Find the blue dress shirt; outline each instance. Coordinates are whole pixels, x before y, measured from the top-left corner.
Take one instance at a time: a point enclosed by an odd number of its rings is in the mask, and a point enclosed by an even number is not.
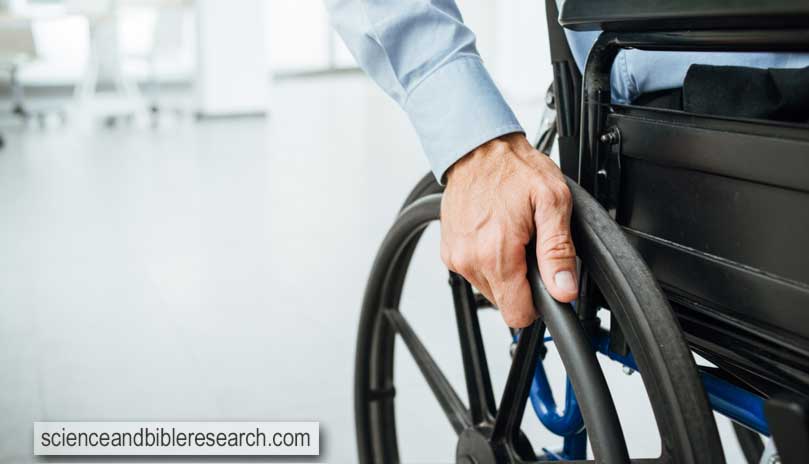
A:
[[[392,97],[403,107],[416,130],[436,177],[441,179],[446,170],[458,159],[480,145],[498,136],[523,130],[484,66],[475,45],[475,35],[464,24],[454,0],[327,0],[333,24],[362,68]]]
[[[475,35],[464,23],[454,0],[326,0],[333,24],[362,68],[392,97],[404,108],[416,130],[434,173],[439,180],[453,163],[479,145],[501,135],[524,131],[484,66],[475,45]],[[618,54],[612,70],[612,100],[617,103],[628,103],[642,93],[681,86],[689,66],[694,63],[738,65],[764,68],[809,66],[809,55],[790,53],[706,53],[646,52],[638,50],[625,50]],[[588,52],[600,32],[566,32],[571,49],[578,66],[582,69]]]

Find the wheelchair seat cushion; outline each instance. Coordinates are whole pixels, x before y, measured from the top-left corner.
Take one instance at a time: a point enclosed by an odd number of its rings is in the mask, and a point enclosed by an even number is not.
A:
[[[756,119],[763,119],[803,123],[809,122],[809,67],[800,69],[761,69],[732,66],[693,65],[689,68],[684,84],[682,97],[684,110],[692,113]]]
[[[693,114],[799,123],[809,123],[809,67],[798,69],[780,69],[776,68],[764,69],[733,66],[692,65],[688,71],[682,88],[670,89],[643,94],[633,101],[632,105],[685,111]]]
[[[562,26],[575,30],[625,30],[643,31],[689,29],[740,29],[780,28],[804,26],[809,19],[809,3],[805,0],[664,0],[565,0],[561,7],[559,20]]]

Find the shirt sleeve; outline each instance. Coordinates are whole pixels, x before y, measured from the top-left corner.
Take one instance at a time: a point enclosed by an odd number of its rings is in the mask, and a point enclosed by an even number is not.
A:
[[[524,131],[484,66],[475,45],[475,35],[463,22],[460,12],[453,0],[326,0],[333,24],[359,64],[382,89],[399,103],[406,112],[418,135],[436,178],[440,181],[448,168],[457,160],[478,146],[501,135]]]

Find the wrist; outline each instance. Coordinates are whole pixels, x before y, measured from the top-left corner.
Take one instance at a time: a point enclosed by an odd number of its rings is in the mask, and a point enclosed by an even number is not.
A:
[[[514,132],[497,137],[486,142],[480,145],[459,159],[446,171],[445,180],[448,185],[451,182],[453,177],[458,177],[457,173],[467,171],[470,169],[476,170],[482,165],[490,161],[494,158],[510,154],[518,154],[534,149],[528,141],[524,133],[520,132]]]

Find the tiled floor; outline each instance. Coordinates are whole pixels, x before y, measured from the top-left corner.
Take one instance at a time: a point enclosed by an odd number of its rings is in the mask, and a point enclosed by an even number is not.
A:
[[[0,462],[31,462],[31,421],[39,420],[320,420],[323,438],[321,462],[346,463],[355,461],[352,408],[353,354],[359,307],[365,280],[376,249],[406,192],[428,168],[405,116],[361,76],[347,76],[282,82],[275,90],[270,118],[188,121],[157,129],[133,127],[6,130],[7,147],[0,152],[0,438]],[[460,357],[445,274],[438,258],[436,230],[430,228],[416,259],[402,308],[451,380],[461,387]],[[449,462],[454,454],[454,436],[414,365],[403,353],[397,370],[402,457],[408,462]],[[632,450],[652,456],[660,445],[650,433],[651,415],[645,408],[639,376],[626,377],[615,367],[608,371]],[[482,317],[495,389],[502,389],[509,361],[507,332],[495,312]],[[525,426],[537,444],[557,446],[529,414]],[[721,422],[730,462],[742,462],[725,421]],[[530,104],[516,106],[527,127],[536,123],[537,106]],[[551,361],[556,389],[563,390],[558,361]]]

